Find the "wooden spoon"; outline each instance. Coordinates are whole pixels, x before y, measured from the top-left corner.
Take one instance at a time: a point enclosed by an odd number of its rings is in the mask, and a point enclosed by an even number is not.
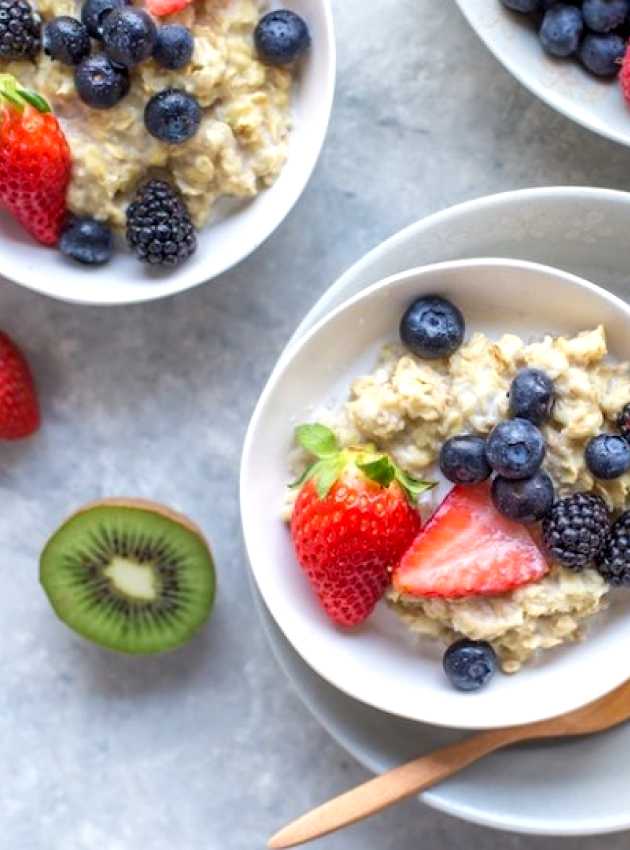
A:
[[[325,803],[286,826],[270,839],[268,847],[275,850],[297,846],[357,822],[422,791],[449,777],[488,754],[514,743],[530,740],[587,735],[604,731],[630,719],[630,679],[626,684],[591,704],[557,718],[530,724],[483,732],[405,764],[367,782]]]

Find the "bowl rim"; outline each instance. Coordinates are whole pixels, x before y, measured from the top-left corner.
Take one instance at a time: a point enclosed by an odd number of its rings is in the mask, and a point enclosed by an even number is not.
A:
[[[369,300],[373,294],[417,276],[449,270],[484,268],[488,267],[518,269],[552,275],[608,303],[626,318],[630,320],[630,305],[613,293],[582,277],[546,264],[511,258],[489,257],[475,257],[466,259],[450,260],[414,267],[386,277],[366,287],[328,312],[296,340],[292,338],[278,359],[258,400],[246,432],[242,451],[239,484],[239,502],[242,534],[251,575],[270,614],[288,641],[305,663],[326,681],[348,696],[387,714],[431,725],[465,729],[498,729],[521,723],[539,722],[581,707],[599,698],[622,683],[627,678],[623,674],[591,692],[583,701],[567,700],[559,710],[540,710],[525,719],[507,719],[501,722],[481,721],[471,724],[451,715],[446,720],[439,716],[425,717],[401,708],[393,708],[380,695],[367,697],[351,690],[335,671],[320,662],[317,651],[293,639],[293,634],[288,632],[278,616],[274,595],[258,582],[258,571],[253,565],[258,562],[246,521],[249,512],[246,506],[247,479],[259,423],[281,379],[295,357],[319,334],[322,329],[344,312],[351,310],[358,303]]]
[[[89,306],[110,307],[146,303],[171,297],[218,279],[244,261],[263,245],[284,222],[302,196],[319,161],[326,139],[331,119],[336,87],[337,65],[337,52],[332,0],[315,0],[321,11],[326,55],[325,73],[320,80],[322,112],[324,119],[316,125],[316,132],[312,135],[317,141],[310,158],[306,161],[304,169],[300,171],[300,179],[292,182],[290,191],[286,191],[288,202],[283,208],[281,215],[274,215],[260,228],[255,238],[244,245],[237,258],[229,260],[224,266],[209,277],[180,282],[174,277],[171,283],[167,282],[155,289],[150,285],[124,297],[114,297],[99,295],[92,296],[88,285],[79,297],[76,293],[67,296],[60,292],[51,290],[41,283],[31,267],[25,269],[18,266],[10,271],[10,277],[0,267],[0,283],[6,281],[61,302]],[[115,277],[101,281],[101,289],[110,285],[115,293]],[[264,192],[273,192],[276,184],[272,184]],[[211,223],[201,230],[211,229]],[[34,250],[42,247],[33,243]]]
[[[627,147],[630,147],[630,115],[627,134],[619,133],[612,129],[604,122],[591,119],[573,110],[564,100],[555,98],[553,89],[548,89],[537,84],[528,74],[519,63],[512,60],[509,54],[499,48],[495,42],[486,38],[485,31],[479,24],[472,11],[468,8],[466,0],[455,0],[456,5],[470,26],[495,59],[508,70],[508,72],[532,94],[541,100],[554,110],[580,126],[605,138]]]

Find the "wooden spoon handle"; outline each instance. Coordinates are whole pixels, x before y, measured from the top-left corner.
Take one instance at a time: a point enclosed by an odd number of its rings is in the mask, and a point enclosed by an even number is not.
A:
[[[514,728],[481,733],[417,759],[375,778],[325,803],[286,826],[270,839],[268,847],[277,850],[296,846],[328,834],[341,828],[353,824],[436,784],[490,753],[528,736],[525,730]]]

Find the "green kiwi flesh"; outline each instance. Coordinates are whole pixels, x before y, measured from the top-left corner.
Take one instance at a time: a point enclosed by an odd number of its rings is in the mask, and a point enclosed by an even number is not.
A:
[[[151,654],[171,650],[187,642],[208,619],[214,601],[216,582],[212,555],[201,533],[183,517],[151,503],[112,502],[90,505],[66,521],[48,541],[40,559],[40,580],[55,612],[64,623],[84,637],[105,648],[131,654]]]

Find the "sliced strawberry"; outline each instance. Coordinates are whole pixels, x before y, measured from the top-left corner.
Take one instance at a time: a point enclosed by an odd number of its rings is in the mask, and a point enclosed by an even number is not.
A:
[[[488,483],[478,485],[455,487],[403,557],[393,577],[393,586],[398,592],[414,596],[452,598],[476,595],[494,595],[503,593],[538,580],[547,573],[549,568],[540,550],[525,527],[502,516],[493,506]]]
[[[176,13],[184,9],[190,5],[193,0],[146,0],[145,4],[148,11],[153,15],[157,17],[161,17]]]

